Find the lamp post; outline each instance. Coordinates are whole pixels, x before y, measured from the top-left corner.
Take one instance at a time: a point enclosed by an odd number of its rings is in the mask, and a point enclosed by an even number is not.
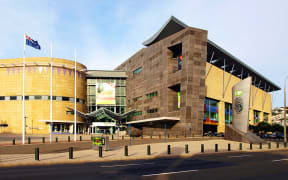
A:
[[[286,119],[286,81],[288,77],[287,75],[284,80],[284,142],[287,143],[287,135],[286,132],[287,134],[286,130],[287,126]]]

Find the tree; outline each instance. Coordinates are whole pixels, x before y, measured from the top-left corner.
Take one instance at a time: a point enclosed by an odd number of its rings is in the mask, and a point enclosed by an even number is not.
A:
[[[253,132],[259,132],[259,131],[267,133],[266,132],[272,131],[271,130],[271,125],[268,123],[263,121],[259,123],[258,124],[255,128],[255,131]]]
[[[283,132],[284,128],[282,125],[278,124],[272,124],[271,129],[272,132]]]

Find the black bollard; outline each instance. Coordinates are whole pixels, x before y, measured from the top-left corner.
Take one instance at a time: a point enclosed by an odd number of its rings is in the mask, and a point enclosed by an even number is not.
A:
[[[114,140],[114,137],[112,133],[112,140]]]
[[[262,149],[262,143],[259,144],[259,149]]]
[[[189,153],[188,144],[186,144],[185,147],[185,152],[186,154]]]
[[[254,149],[253,148],[253,144],[251,142],[250,144],[250,150]]]
[[[102,146],[99,146],[99,157],[102,157]]]
[[[201,153],[204,153],[204,144],[201,144]]]
[[[129,146],[125,145],[124,150],[124,155],[127,156],[128,156],[128,147]]]
[[[70,142],[70,136],[68,136],[68,142]]]
[[[80,136],[80,141],[82,141],[82,136]]]
[[[69,147],[69,159],[73,159],[73,147]]]
[[[268,145],[268,149],[271,149],[271,143],[269,141]]]
[[[17,144],[15,142],[15,138],[13,138],[12,143],[13,145]]]
[[[218,152],[218,144],[215,144],[215,152]]]
[[[277,148],[279,148],[279,142],[276,143]]]
[[[28,144],[31,144],[31,139],[32,138],[28,137]]]
[[[149,145],[147,145],[147,155],[151,155],[151,146]]]
[[[231,144],[228,144],[228,151],[231,151]]]
[[[167,153],[170,154],[171,154],[170,144],[169,146],[168,144],[167,149]]]
[[[57,144],[58,140],[58,137],[56,137],[55,141]]]
[[[242,151],[242,143],[240,143],[239,146],[239,150]]]
[[[168,140],[170,135],[169,134],[168,135],[167,134]]]
[[[35,149],[35,160],[38,160],[39,162],[39,148],[37,146]]]
[[[42,142],[44,145],[45,141],[45,137],[42,137]]]
[[[284,142],[284,148],[287,148],[287,142]]]

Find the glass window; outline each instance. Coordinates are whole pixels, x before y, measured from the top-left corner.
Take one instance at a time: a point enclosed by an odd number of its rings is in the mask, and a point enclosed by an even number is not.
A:
[[[62,96],[56,96],[56,100],[58,101],[62,101]]]
[[[218,101],[212,99],[206,98],[205,97],[204,113],[204,121],[206,124],[210,124],[214,125],[213,124],[217,125],[218,121]]]
[[[265,113],[265,111],[263,116],[265,117],[263,117],[265,122],[268,122],[269,114],[270,113]]]
[[[89,91],[88,94],[89,95],[96,95],[96,86],[94,85],[92,86],[88,86]]]
[[[17,97],[15,96],[10,96],[10,100],[17,100]]]
[[[76,102],[80,102],[80,99],[78,98],[77,97]]]
[[[74,102],[74,98],[71,98],[70,96],[69,100],[70,102]]]
[[[121,94],[120,95],[121,87],[116,87],[116,93],[115,91],[116,96],[120,96]]]
[[[5,97],[4,96],[0,96],[0,100],[5,100]]]
[[[125,107],[123,106],[121,106],[121,114],[125,113]]]
[[[62,100],[65,101],[69,101],[69,97],[62,97]]]
[[[156,108],[152,108],[154,109],[148,109],[147,112],[148,114],[153,113],[159,112],[158,111],[158,109]]]
[[[132,72],[134,73],[132,74],[137,74],[141,72],[142,71],[142,67],[138,68]]]
[[[121,96],[125,96],[126,95],[125,91],[125,87],[121,87]]]
[[[116,86],[121,86],[121,81],[122,80],[118,79],[116,81]]]
[[[123,79],[121,81],[121,86],[126,86],[126,81],[127,80]]]
[[[42,98],[42,96],[37,95],[36,97],[35,95],[35,100],[41,100]]]
[[[17,96],[17,100],[22,100],[22,96]]]
[[[25,96],[25,100],[29,100],[29,96]]]
[[[35,96],[29,96],[29,100],[35,100]]]
[[[255,110],[254,111],[254,124],[258,123],[260,119],[260,112]]]
[[[125,105],[125,97],[120,97],[121,101],[121,105]]]
[[[228,103],[225,103],[225,124],[231,124],[232,122],[232,104]]]
[[[44,100],[46,100],[50,99],[50,96],[42,96],[43,101]]]
[[[74,111],[66,111],[66,115],[74,115]]]
[[[120,105],[121,103],[121,98],[120,97],[116,97],[116,105]]]

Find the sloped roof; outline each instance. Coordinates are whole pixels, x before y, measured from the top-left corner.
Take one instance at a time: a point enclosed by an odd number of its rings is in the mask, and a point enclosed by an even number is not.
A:
[[[143,45],[148,46],[165,38],[186,28],[188,27],[190,27],[173,16],[171,16],[168,20],[153,36],[147,40],[143,42]]]
[[[280,90],[280,87],[272,82],[250,67],[239,59],[228,52],[212,41],[208,39],[207,46],[207,62],[209,58],[210,59],[212,52],[216,54],[217,58],[218,58],[218,63],[214,64],[216,66],[223,69],[223,60],[225,61],[226,59],[226,65],[224,66],[229,66],[231,67],[225,69],[228,73],[230,70],[232,74],[239,77],[239,73],[242,72],[242,74],[244,74],[243,78],[250,76],[252,76],[254,85],[257,86],[267,92],[271,92],[273,91]],[[163,39],[184,29],[188,27],[190,27],[173,16],[171,16],[165,24],[151,37],[147,40],[143,42],[143,45],[148,46],[149,46]],[[235,68],[231,68],[233,65]],[[220,58],[221,60],[220,62],[219,60]]]

